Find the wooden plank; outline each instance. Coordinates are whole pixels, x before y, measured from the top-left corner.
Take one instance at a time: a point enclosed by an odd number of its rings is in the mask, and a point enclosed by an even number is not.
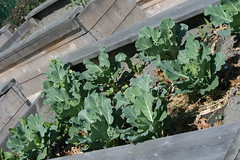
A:
[[[151,0],[147,2],[142,2],[138,5],[140,5],[142,9],[145,9],[150,7],[156,5],[156,4],[161,2],[165,0]]]
[[[63,42],[60,42],[48,48],[43,51],[42,52],[40,57],[34,57],[27,60],[26,61],[27,63],[17,65],[10,69],[0,74],[1,80],[0,78],[0,83],[8,80],[14,78],[22,85],[25,86],[22,88],[27,89],[24,83],[29,81],[29,80],[33,79],[38,76],[45,72],[48,68],[50,59],[57,57],[63,57],[72,52],[96,40],[88,33],[78,37],[77,37],[71,41],[66,43],[61,46],[58,44]],[[26,94],[25,90],[22,92]],[[32,88],[35,85],[31,85]],[[28,98],[29,94],[27,94]]]
[[[136,2],[135,2],[131,0],[124,0],[126,1],[121,0],[117,0],[112,6],[106,13],[89,32],[98,40],[103,38],[112,34],[116,29],[123,21],[127,16],[133,9],[136,5]]]
[[[46,1],[39,6],[32,10],[25,18],[27,20],[31,18],[43,10],[50,6],[60,0],[48,0]]]
[[[0,85],[0,97],[8,91],[16,82],[16,80],[14,79],[12,79],[8,81],[1,84]]]
[[[53,42],[67,34],[79,28],[80,28],[80,26],[77,21],[75,16],[79,13],[80,9],[81,8],[77,7],[69,13],[64,16],[60,19],[46,26],[38,31],[34,33],[29,37],[12,47],[6,50],[0,54],[0,70],[5,70],[15,63],[32,54],[36,51]]]
[[[47,79],[44,74],[42,74],[38,75],[38,76],[31,79],[21,84],[21,85],[23,88],[22,93],[26,96],[28,97],[35,94],[36,93],[41,92],[43,89],[43,81],[45,81]],[[33,99],[29,100],[32,101],[32,100]]]
[[[163,12],[163,11],[168,10],[168,9],[181,4],[182,3],[186,2],[188,0],[164,0],[152,6],[150,6],[146,8],[145,7],[145,12],[150,16],[154,15],[158,13]]]
[[[74,52],[64,57],[63,60],[66,63],[71,63],[73,66],[82,62],[83,58],[93,58],[98,56],[99,55],[99,51],[98,50],[100,46],[106,46],[106,49],[108,52],[132,43],[136,41],[138,33],[139,33],[140,29],[146,26],[150,26],[157,27],[162,19],[167,17],[171,18],[177,22],[180,22],[189,18],[197,15],[201,13],[203,13],[204,8],[209,5],[219,3],[219,0],[187,0],[187,1],[164,12],[155,15],[155,16],[147,18],[147,19],[143,21],[124,31],[116,33],[111,36],[99,41],[93,43]]]
[[[17,42],[18,42],[23,39],[24,36],[30,31],[33,26],[34,25],[30,22],[32,21],[27,20],[29,21],[25,21],[13,34],[0,48],[0,52],[3,52],[4,51]]]
[[[0,148],[1,148],[6,151],[8,150],[6,146],[7,139],[11,136],[11,133],[9,131],[10,128],[15,128],[19,121],[19,118],[26,118],[30,113],[33,114],[31,113],[35,113],[37,112],[35,108],[35,111],[33,107],[31,110],[31,106],[30,108],[26,103],[24,104],[20,107],[20,108],[14,115],[8,123],[3,129],[4,130],[0,131]]]
[[[202,130],[166,137],[155,140],[148,141],[141,143],[128,145],[95,151],[89,152],[82,154],[72,155],[74,156],[56,158],[55,160],[73,160],[77,159],[80,160],[104,160],[108,159],[121,160],[131,160],[135,159],[140,160],[235,160],[231,158],[236,156],[240,147],[239,139],[240,133],[239,134],[240,122],[232,124],[220,126]],[[230,153],[229,151],[230,147],[234,149],[234,151]]]
[[[5,124],[6,126],[15,114],[21,107],[24,103],[24,102],[13,89],[10,89],[6,94],[1,96],[0,99],[0,131],[4,128]]]
[[[125,19],[118,27],[114,32],[115,33],[121,31],[130,27],[137,23],[138,23],[145,19],[147,16],[143,10],[138,6],[137,5]]]
[[[94,1],[93,1],[80,13],[78,17],[80,21],[82,26],[87,30],[90,31],[92,28],[99,20],[108,10],[114,3],[117,0],[96,0]]]

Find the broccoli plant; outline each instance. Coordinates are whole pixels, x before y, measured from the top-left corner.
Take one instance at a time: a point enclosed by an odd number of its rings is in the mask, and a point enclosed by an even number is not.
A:
[[[13,135],[8,139],[7,143],[7,147],[12,151],[18,154],[21,159],[33,159],[40,160],[48,158],[54,157],[53,149],[56,144],[57,144],[58,130],[58,125],[56,125],[52,124],[51,126],[46,124],[42,118],[38,115],[30,115],[27,119],[27,120],[20,119],[18,126],[15,128],[10,130]]]
[[[225,64],[226,56],[221,53],[212,54],[209,48],[203,43],[198,42],[200,41],[194,40],[194,35],[190,35],[186,43],[184,50],[181,50],[176,60],[167,60],[163,61],[159,60],[158,66],[164,71],[164,73],[169,79],[173,81],[173,83],[177,88],[177,93],[184,93],[199,92],[203,95],[205,92],[210,91],[216,88],[219,84],[218,77],[215,73],[220,70],[222,65]]]
[[[69,130],[70,138],[68,142],[87,147],[88,150],[98,149],[120,145],[121,143],[132,142],[141,142],[145,140],[161,137],[167,127],[169,121],[166,109],[165,103],[162,103],[161,98],[159,94],[155,94],[159,87],[153,87],[151,77],[150,75],[144,75],[138,78],[132,78],[130,81],[130,87],[123,92],[120,92],[115,95],[113,99],[107,97],[101,93],[92,93],[84,100],[84,109],[79,112],[78,116],[71,119],[72,126]]]
[[[163,19],[160,24],[158,29],[151,27],[145,27],[141,29],[138,36],[138,40],[136,41],[135,45],[138,51],[140,51],[140,55],[144,60],[149,61],[155,60],[158,55],[160,55],[161,60],[173,60],[177,58],[181,43],[182,43],[182,39],[185,35],[188,29],[188,26],[184,24],[177,24],[173,21],[170,19]]]
[[[58,119],[68,120],[82,109],[83,99],[85,97],[85,93],[83,89],[83,84],[82,86],[81,81],[80,74],[76,72],[71,70],[69,66],[62,63],[60,58],[58,58],[50,61],[49,69],[45,74],[48,79],[43,83],[43,91],[42,95],[47,97],[46,98],[43,104],[49,105],[51,109],[55,112]]]
[[[84,87],[82,87],[86,90],[99,92],[103,92],[108,96],[119,91],[120,90],[125,88],[130,78],[131,79],[134,75],[135,74],[141,72],[141,67],[143,67],[139,64],[133,65],[133,64],[129,57],[127,57],[124,53],[120,53],[116,55],[114,60],[112,61],[109,60],[109,57],[104,47],[100,47],[100,54],[98,58],[99,62],[99,65],[92,62],[88,59],[84,59],[83,62],[87,70],[85,71],[81,74],[83,78],[85,81]],[[124,67],[123,63],[125,63],[127,67]]]
[[[221,1],[220,5],[216,6],[215,5],[211,5],[206,8],[205,9],[204,13],[207,17],[209,14],[210,18],[210,19],[213,24],[213,25],[217,26],[225,24],[229,25],[229,29],[222,31],[218,31],[218,34],[222,35],[227,36],[231,34],[231,30],[234,33],[238,33],[240,30],[240,24],[239,20],[240,16],[240,1],[238,0],[221,0]]]

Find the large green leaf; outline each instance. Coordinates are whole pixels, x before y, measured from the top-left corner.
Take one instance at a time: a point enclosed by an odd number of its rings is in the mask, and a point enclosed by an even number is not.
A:
[[[216,55],[215,53],[214,60],[214,65],[215,69],[213,73],[215,73],[220,70],[222,65],[225,64],[226,57],[227,56],[222,53],[217,53]]]
[[[9,138],[7,142],[7,147],[13,151],[17,153],[18,153],[22,152],[20,151],[23,150],[26,145],[26,143],[22,141],[18,138],[14,136],[13,136]]]
[[[123,106],[129,105],[128,104],[129,102],[122,94],[118,93],[114,96],[115,101],[116,99],[116,104],[115,108],[118,109]]]
[[[133,101],[137,95],[138,96],[141,95],[141,91],[140,88],[136,87],[131,87],[127,89],[126,90],[124,94],[125,98],[129,101]]]
[[[130,85],[134,87],[137,87],[145,91],[149,91],[151,86],[152,80],[152,79],[151,75],[147,74],[145,74],[140,77],[136,78],[132,78],[130,81]]]
[[[172,80],[176,80],[180,78],[184,78],[189,79],[189,78],[186,74],[185,72],[184,74],[182,68],[180,64],[179,65],[177,60],[173,60],[175,61],[163,61],[159,63],[160,68],[163,70],[165,75],[166,75],[168,79]]]
[[[215,6],[209,5],[211,6],[206,7],[204,12],[205,16],[210,15],[211,21],[214,25],[220,25],[224,23],[228,23],[232,22],[232,20],[231,16],[220,7],[219,6]]]
[[[104,116],[108,124],[112,124],[113,123],[112,108],[110,99],[106,98],[103,94],[92,93],[94,94],[89,95],[85,100],[84,105],[85,103],[85,109],[87,109],[89,111],[95,112],[96,114],[100,116]]]
[[[97,121],[91,124],[91,140],[94,141],[98,141],[103,142],[107,140],[109,138],[107,132],[108,128],[108,124],[104,121],[103,120],[101,121]]]
[[[44,138],[44,134],[48,131],[44,128],[43,124],[44,126],[44,120],[38,115],[30,115],[27,119],[29,127],[30,128],[35,131],[39,131],[42,138],[43,136]]]
[[[240,10],[240,1],[238,0],[221,0],[221,7],[228,13],[232,15],[236,15]]]
[[[147,37],[141,37],[136,41],[135,45],[138,51],[144,51],[152,47],[153,45],[153,43],[151,39]]]
[[[137,97],[134,103],[134,107],[139,108],[141,111],[146,117],[150,122],[153,122],[153,110],[152,112],[153,108],[152,107],[154,98],[151,93],[147,92],[143,92],[142,95]]]

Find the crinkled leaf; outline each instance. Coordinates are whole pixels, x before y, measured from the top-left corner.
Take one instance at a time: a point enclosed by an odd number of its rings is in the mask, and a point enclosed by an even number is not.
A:
[[[117,93],[114,97],[115,101],[116,99],[116,104],[115,108],[118,110],[120,107],[125,106],[130,102],[122,95],[123,94]]]
[[[127,58],[126,54],[122,53],[120,53],[115,56],[115,61],[118,62],[122,62],[126,60]]]
[[[221,0],[221,7],[228,13],[232,15],[236,15],[240,10],[240,1],[238,0]]]
[[[39,131],[42,138],[43,136],[44,138],[44,134],[48,131],[44,128],[43,124],[44,126],[44,120],[38,115],[30,115],[27,119],[29,127],[30,128],[35,131]]]
[[[105,47],[102,47],[98,50],[100,50],[100,54],[98,58],[99,62],[99,66],[102,68],[108,69],[110,66],[110,61],[108,59],[109,57],[107,53],[106,54],[106,50]]]
[[[146,37],[142,37],[140,38],[136,41],[135,45],[138,51],[144,51],[152,47],[153,45],[153,43],[151,39]]]
[[[152,78],[151,75],[147,74],[144,74],[146,75],[142,75],[141,77],[136,78],[132,78],[130,81],[130,85],[136,87],[137,87],[145,91],[149,91],[151,86],[150,86],[152,82]]]
[[[137,95],[138,96],[141,95],[141,91],[140,88],[135,87],[131,87],[127,89],[126,90],[124,94],[124,97],[129,101],[133,101]]]
[[[204,14],[205,16],[210,15],[211,22],[215,25],[221,25],[225,23],[229,23],[233,21],[232,20],[231,16],[220,7],[219,6],[215,6],[209,5],[209,6],[205,8]]]

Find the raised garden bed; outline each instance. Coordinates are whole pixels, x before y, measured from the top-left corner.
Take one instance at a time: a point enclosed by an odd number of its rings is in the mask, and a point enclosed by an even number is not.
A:
[[[125,159],[172,159],[176,158],[185,159],[238,159],[240,146],[239,137],[239,123],[231,124],[195,132],[172,136],[135,145],[128,145],[105,150],[80,154],[80,152],[112,147],[125,144],[141,142],[146,140],[159,138],[163,136],[194,130],[190,125],[195,125],[195,129],[203,129],[222,124],[221,111],[228,102],[228,98],[232,95],[238,96],[239,91],[237,86],[238,82],[231,79],[231,86],[236,88],[230,88],[229,78],[234,78],[239,75],[238,69],[239,61],[234,61],[239,50],[232,43],[226,52],[222,40],[235,37],[235,28],[228,29],[234,26],[231,18],[219,24],[219,20],[215,16],[214,8],[210,6],[205,11],[206,15],[211,14],[211,23],[198,27],[198,31],[195,35],[193,30],[189,30],[187,35],[187,26],[183,24],[180,25],[169,19],[164,19],[159,15],[145,21],[128,30],[88,46],[79,50],[83,55],[74,52],[70,57],[65,58],[63,62],[72,64],[75,70],[83,60],[86,70],[80,72],[74,71],[57,59],[51,61],[50,68],[46,75],[48,80],[44,82],[44,89],[43,93],[46,97],[45,104],[48,104],[55,114],[55,120],[46,122],[37,115],[31,115],[21,124],[29,129],[25,134],[30,133],[34,135],[33,140],[37,137],[42,140],[33,142],[28,139],[22,145],[19,134],[22,130],[20,126],[8,142],[8,146],[17,152],[26,156],[41,159],[65,155],[79,154],[71,157],[65,159],[73,159],[79,156],[84,159],[105,158],[125,158],[118,155],[127,151]],[[172,17],[178,21],[185,20],[184,14],[189,16],[203,9],[202,7],[208,3],[215,3],[216,1],[207,2],[190,1],[162,14],[170,16],[178,9],[183,11]],[[140,52],[133,57],[120,53],[113,57],[109,56],[104,48],[100,48],[100,55],[96,64],[84,58],[93,58],[98,56],[98,49],[101,45],[105,45],[108,51],[119,50],[135,42],[136,49]],[[22,153],[21,152],[30,142],[38,148],[30,149]],[[17,139],[20,139],[19,149],[15,147]],[[147,154],[141,150],[148,145],[152,147],[146,149]],[[200,151],[196,154],[185,154],[189,150],[193,152]],[[158,31],[156,21],[162,20]],[[140,29],[147,24],[153,26]],[[33,122],[38,124],[37,128],[32,126]],[[178,125],[181,121],[188,125]],[[222,11],[226,14],[231,14],[226,12],[229,8]],[[183,34],[178,34],[177,27]],[[191,128],[180,128],[189,125]],[[219,54],[218,49],[225,52]],[[198,9],[190,10],[193,6]],[[238,10],[233,14],[240,14]],[[226,70],[230,74],[224,75]],[[170,116],[173,121],[170,125]],[[224,64],[227,56],[227,63]],[[183,142],[188,142],[184,146]]]

